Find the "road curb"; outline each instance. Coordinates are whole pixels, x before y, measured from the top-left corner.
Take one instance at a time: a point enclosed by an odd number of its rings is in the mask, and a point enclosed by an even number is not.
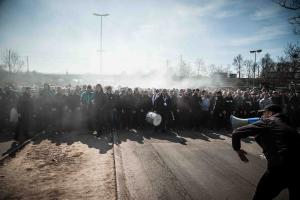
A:
[[[34,139],[43,134],[43,132],[40,133],[35,135],[31,138],[27,140],[22,143],[11,149],[4,155],[0,158],[0,164],[2,164],[6,158],[7,158],[13,154],[14,154],[19,150],[20,150],[26,146],[28,144],[34,140]]]
[[[126,186],[126,181],[123,167],[122,160],[121,150],[118,141],[118,137],[117,132],[113,132],[113,145],[114,157],[115,171],[116,183],[116,187],[117,199],[120,200],[129,200],[130,198],[130,196],[128,190]]]

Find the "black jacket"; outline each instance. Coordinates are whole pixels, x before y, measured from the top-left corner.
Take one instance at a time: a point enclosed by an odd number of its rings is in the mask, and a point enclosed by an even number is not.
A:
[[[31,96],[25,93],[20,97],[20,98],[18,102],[17,108],[18,112],[20,115],[20,122],[27,123],[30,121],[33,113],[33,108],[34,108],[33,104],[33,100]]]
[[[158,112],[159,113],[167,113],[171,111],[171,106],[172,108],[171,101],[171,100],[169,96],[163,97],[163,95],[160,95],[159,97],[155,99],[154,104],[154,110]]]
[[[275,114],[269,118],[260,120],[256,123],[237,128],[233,131],[232,140],[232,145],[234,150],[239,150],[241,145],[240,140],[241,138],[245,138],[249,136],[254,136],[257,143],[261,146],[266,157],[268,161],[268,168],[286,166],[291,166],[296,164],[300,153],[300,136],[294,129],[289,126],[285,116],[281,114]]]

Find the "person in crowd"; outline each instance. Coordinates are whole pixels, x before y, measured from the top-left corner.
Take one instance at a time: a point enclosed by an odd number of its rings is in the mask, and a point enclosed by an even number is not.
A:
[[[138,126],[138,120],[140,108],[139,106],[140,106],[141,97],[140,92],[138,88],[134,88],[134,89],[132,97],[132,104],[133,102],[132,108],[133,108],[132,112],[131,116],[132,114],[131,120],[132,118],[131,127],[133,128],[137,128]]]
[[[167,128],[167,125],[170,118],[172,104],[171,106],[171,100],[169,95],[168,94],[166,89],[163,89],[161,94],[155,99],[154,104],[154,108],[155,112],[156,112],[161,115],[162,119],[162,121],[158,128],[157,126],[156,129],[156,130],[161,129],[162,132],[166,132]]]
[[[192,90],[190,89],[186,89],[186,91],[183,96],[183,102],[185,106],[185,114],[186,120],[184,122],[184,127],[188,129],[191,129],[192,127],[192,119],[193,121],[192,116],[193,118],[192,112],[193,114],[192,105]]]
[[[138,122],[137,122],[139,127],[142,128],[144,128],[146,125],[146,120],[145,122],[146,114],[150,111],[151,111],[152,106],[151,103],[152,105],[151,99],[151,95],[150,97],[147,90],[143,90],[141,95],[140,98],[137,108],[138,114],[138,119],[137,117]]]
[[[114,93],[114,107],[112,115],[113,125],[112,124],[113,130],[120,130],[121,124],[121,119],[120,115],[122,107],[121,106],[120,96],[120,92],[119,90],[115,90]]]
[[[235,93],[234,98],[235,103],[234,108],[235,106],[234,111],[234,112],[237,117],[243,117],[243,96],[242,91],[238,89]]]
[[[66,99],[66,103],[68,108],[69,115],[68,124],[68,130],[78,130],[80,125],[81,118],[80,107],[80,88],[78,87],[77,86],[75,90],[70,90],[68,95]]]
[[[178,95],[175,88],[170,91],[170,98],[172,103],[171,108],[171,116],[172,118],[169,124],[170,124],[169,128],[175,129],[177,128],[176,125],[177,124],[179,123],[177,112],[177,101]]]
[[[183,89],[182,88],[179,92],[177,99],[176,119],[177,129],[183,129],[186,123],[187,119],[186,115],[188,111],[187,112],[187,107],[184,101],[184,96],[185,90]]]
[[[291,122],[294,127],[298,127],[299,125],[299,118],[300,100],[299,96],[296,92],[292,92],[289,100],[288,111],[289,117],[290,115]]]
[[[117,104],[116,100],[117,100],[115,95],[114,95],[112,91],[112,87],[110,86],[106,86],[106,92],[105,94],[106,98],[105,102],[106,102],[104,109],[105,111],[105,124],[108,131],[110,131],[117,128],[114,119],[115,121],[115,114],[117,111]]]
[[[54,101],[53,108],[54,106],[54,111],[52,111],[52,112],[54,116],[53,118],[55,122],[55,130],[59,132],[62,132],[64,128],[65,128],[63,123],[64,121],[64,114],[66,103],[66,97],[63,93],[63,91],[61,87],[57,87],[56,93],[54,97]]]
[[[88,129],[89,131],[93,131],[93,111],[93,105],[94,93],[91,85],[88,85],[86,91],[84,91],[81,95],[81,107],[83,119],[84,127]]]
[[[230,127],[230,117],[233,113],[234,109],[234,103],[235,105],[234,100],[232,94],[233,93],[229,91],[224,98],[224,108],[225,112],[224,116],[225,124],[225,128],[229,129]]]
[[[152,106],[154,106],[154,103],[157,97],[158,98],[160,95],[160,90],[159,89],[155,89],[153,94],[152,97]]]
[[[201,123],[204,128],[209,128],[210,126],[209,121],[210,123],[210,112],[211,104],[210,106],[211,101],[210,99],[207,91],[203,90],[202,92],[201,99]]]
[[[54,126],[53,120],[52,110],[53,112],[54,95],[53,91],[51,89],[49,84],[45,82],[44,87],[40,92],[40,97],[39,101],[40,109],[41,125],[41,129],[44,131],[45,131]]]
[[[6,105],[5,102],[4,97],[5,99],[5,94],[2,88],[0,88],[0,110],[1,108],[2,112],[0,112],[0,133],[4,128],[5,130],[6,125],[5,124],[6,122],[5,121],[6,119],[5,112],[3,112],[4,109]]]
[[[126,93],[123,97],[123,107],[122,107],[124,115],[124,119],[123,124],[126,130],[134,128],[135,124],[134,123],[134,117],[136,114],[136,107],[135,100],[136,100],[134,96],[131,88],[128,88]]]
[[[248,91],[245,91],[243,95],[242,113],[242,118],[247,118],[251,117],[251,116],[255,111],[254,112],[255,107],[254,109],[254,104],[253,100],[250,95]]]
[[[277,91],[273,91],[272,94],[272,96],[270,98],[273,104],[279,105],[282,106],[282,98],[280,97],[278,92]]]
[[[30,89],[29,87],[26,87],[22,96],[19,98],[17,106],[17,111],[19,115],[19,117],[16,129],[15,135],[15,139],[18,143],[22,143],[24,141],[29,138],[29,131],[30,131],[33,114],[33,100],[31,96]]]
[[[262,148],[268,164],[267,169],[261,178],[258,184],[254,195],[253,200],[270,200],[276,197],[283,189],[288,188],[289,192],[289,199],[294,200],[300,199],[300,193],[298,183],[300,176],[300,170],[299,172],[300,165],[297,159],[299,157],[300,147],[300,136],[289,124],[288,118],[285,115],[281,114],[281,107],[275,104],[271,104],[266,106],[262,111],[263,112],[262,117],[258,122],[235,129],[232,136],[232,146],[241,160],[244,162],[248,162],[245,151],[241,148],[241,144],[240,142],[242,138],[246,138],[250,136],[254,136],[256,141]]]
[[[270,97],[269,93],[266,92],[262,94],[264,96],[262,97],[264,98],[260,99],[259,104],[259,108],[262,109],[268,105],[269,105],[273,104],[272,99]]]
[[[97,134],[99,137],[103,131],[104,127],[104,121],[105,121],[104,117],[104,113],[105,107],[104,107],[106,104],[106,100],[104,92],[101,84],[97,84],[96,87],[94,95],[95,113],[95,123],[94,127],[96,128]]]
[[[218,130],[220,130],[224,125],[226,110],[225,112],[224,101],[221,91],[217,91],[216,94],[214,101],[213,112],[214,128]]]
[[[89,85],[83,85],[81,89],[78,85],[73,88],[69,86],[66,87],[67,95],[65,89],[59,86],[52,90],[49,84],[45,83],[43,88],[39,90],[33,90],[32,97],[34,104],[33,110],[35,119],[39,119],[39,123],[33,123],[33,130],[38,131],[47,131],[51,130],[55,131],[70,130],[77,130],[84,126],[90,130],[99,133],[105,129],[112,130],[123,128],[144,128],[146,124],[145,117],[148,111],[154,110],[156,100],[161,97],[163,89],[138,89],[124,88],[116,89],[112,93],[112,87],[105,87],[105,94],[100,84],[96,85],[94,89]],[[252,89],[245,89],[233,88],[229,89],[219,88],[217,93],[214,93],[215,89],[205,88],[197,88],[175,89],[165,90],[171,100],[171,115],[168,115],[168,127],[173,129],[212,128],[217,129],[228,128],[230,124],[229,118],[231,114],[241,118],[256,117],[259,109],[271,104],[274,101],[282,106],[284,111],[290,118],[292,125],[297,128],[300,124],[300,99],[297,91],[288,91],[280,92],[263,89],[259,91]],[[15,126],[10,121],[10,113],[17,105],[17,101],[21,96],[18,91],[11,86],[7,86],[0,90],[0,105],[1,109],[0,118],[1,131],[15,130]],[[82,125],[79,121],[83,121]]]
[[[191,128],[195,130],[199,130],[201,122],[201,103],[202,99],[201,98],[201,94],[199,89],[197,89],[193,91],[191,101]]]

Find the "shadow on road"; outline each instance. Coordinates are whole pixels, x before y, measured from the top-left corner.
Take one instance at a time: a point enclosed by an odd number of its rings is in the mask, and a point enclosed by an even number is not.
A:
[[[226,140],[220,136],[224,135],[230,137],[232,136],[227,131],[218,131],[218,132],[211,130],[194,131],[188,130],[183,130],[160,132],[156,132],[150,128],[139,130],[134,129],[128,130],[120,130],[115,132],[103,133],[99,138],[95,135],[88,133],[88,131],[75,131],[63,133],[57,133],[53,131],[50,131],[44,134],[37,138],[32,142],[35,144],[39,144],[44,140],[48,140],[54,143],[58,146],[63,143],[69,145],[78,142],[88,145],[88,147],[98,149],[100,154],[104,154],[108,151],[113,148],[113,134],[117,134],[118,138],[118,143],[129,141],[134,141],[140,144],[144,144],[146,140],[156,140],[161,142],[166,141],[179,144],[186,145],[186,138],[197,139],[203,140],[209,142],[212,140]],[[250,143],[254,141],[252,138],[245,140],[245,142]]]
[[[38,144],[42,142],[44,140],[49,140],[53,143],[54,143],[58,146],[63,143],[68,145],[72,145],[73,143],[80,142],[87,145],[88,147],[98,149],[100,154],[104,154],[108,151],[113,148],[113,142],[112,133],[105,133],[98,137],[95,135],[87,133],[87,131],[71,131],[73,132],[59,133],[53,133],[49,132],[42,135],[33,141],[34,144]]]
[[[138,130],[133,129],[131,130],[126,131],[126,130],[119,131],[117,132],[118,136],[118,139],[119,143],[125,142],[128,140],[137,142],[141,144],[143,144],[146,138],[148,140],[153,139],[163,141],[168,141],[174,143],[179,143],[184,145],[186,144],[186,140],[182,137],[180,137],[177,133],[172,131],[160,132],[161,131],[155,132],[154,130],[148,129],[142,130]]]

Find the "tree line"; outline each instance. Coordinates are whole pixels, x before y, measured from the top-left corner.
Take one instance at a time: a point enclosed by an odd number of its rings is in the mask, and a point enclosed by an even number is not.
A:
[[[287,75],[290,79],[295,79],[299,78],[297,74],[300,73],[300,47],[299,43],[289,43],[284,50],[284,55],[277,58],[277,61],[274,60],[268,52],[259,60],[255,63],[251,60],[242,58],[244,57],[240,54],[236,56],[233,60],[233,64],[236,68],[237,73],[239,78],[262,78],[264,79],[285,77],[286,79]]]

